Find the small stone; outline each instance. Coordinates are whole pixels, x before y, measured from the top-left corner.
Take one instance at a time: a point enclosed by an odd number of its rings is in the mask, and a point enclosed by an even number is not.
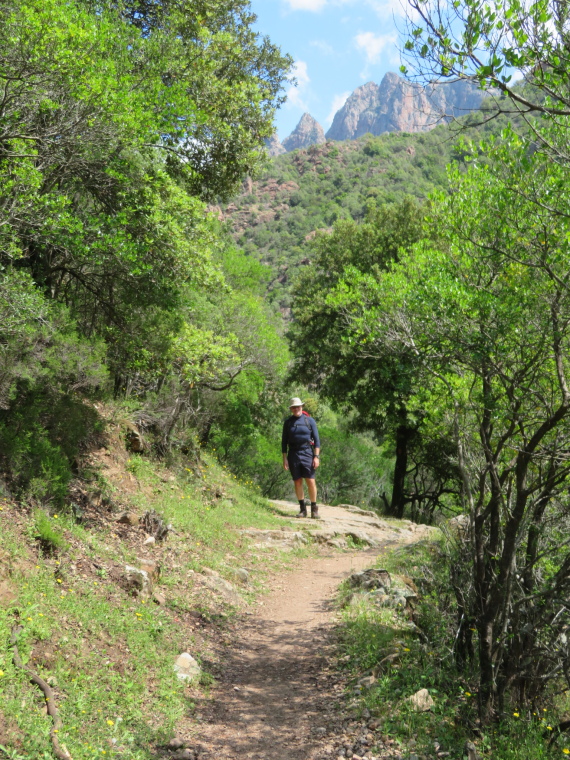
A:
[[[144,541],[143,544],[144,545],[148,545],[155,544],[156,542],[156,540],[154,536],[147,536]]]
[[[465,745],[465,752],[467,755],[468,760],[480,760],[480,756],[477,752],[476,747],[471,741],[467,741]]]
[[[218,575],[211,576],[206,576],[203,580],[204,585],[211,590],[216,592],[223,596],[226,600],[232,604],[237,605],[239,604],[241,600],[238,593],[235,590],[232,584]]]
[[[234,572],[236,577],[240,582],[244,583],[248,583],[249,581],[249,572],[244,568],[237,568]]]
[[[169,749],[174,750],[180,749],[185,747],[185,741],[178,737],[174,737],[169,741],[167,745]]]
[[[159,581],[161,570],[161,566],[155,561],[150,559],[144,558],[137,558],[137,564],[139,568],[147,573],[151,579],[154,584]]]
[[[128,565],[125,568],[125,580],[128,591],[144,599],[149,599],[152,595],[152,582],[147,572],[138,568]]]
[[[177,659],[174,665],[174,669],[179,680],[184,681],[191,681],[198,680],[201,675],[201,668],[195,659],[188,653],[184,651]]]
[[[127,511],[122,513],[116,520],[118,523],[130,525],[132,527],[138,526],[140,521],[139,516],[132,512]]]
[[[415,712],[424,712],[429,710],[436,704],[429,693],[428,689],[425,688],[420,690],[405,700],[410,703]]]
[[[175,752],[172,757],[176,760],[195,760],[196,755],[193,750],[187,748],[181,749]]]
[[[157,592],[153,592],[153,599],[158,605],[163,606],[166,604],[166,597],[162,594]]]
[[[365,688],[369,688],[375,683],[377,679],[372,675],[359,679],[358,683],[361,687]],[[364,717],[370,717],[368,716],[370,715],[366,716]]]

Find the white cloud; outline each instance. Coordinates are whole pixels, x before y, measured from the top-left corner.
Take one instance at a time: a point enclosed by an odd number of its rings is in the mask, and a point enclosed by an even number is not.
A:
[[[361,80],[367,80],[371,78],[370,66],[379,63],[386,49],[391,53],[389,62],[393,63],[395,58],[397,38],[396,32],[380,35],[376,35],[371,32],[362,32],[355,36],[354,41],[358,49],[365,54],[366,62],[364,69],[360,74]]]
[[[303,10],[315,12],[319,11],[323,9],[327,3],[327,0],[285,0],[287,4],[291,10]]]
[[[393,45],[396,41],[396,34],[375,35],[373,32],[364,32],[359,34],[354,38],[357,48],[365,53],[367,64],[374,64],[379,63],[382,54],[387,46]]]
[[[314,40],[310,42],[310,45],[320,51],[324,55],[332,55],[335,53],[335,49],[328,42],[321,40]]]
[[[307,63],[300,60],[295,62],[292,68],[292,75],[297,81],[297,85],[291,85],[287,91],[287,103],[291,106],[307,111],[308,107],[305,99],[310,82],[308,71]]]
[[[325,122],[327,125],[331,124],[337,111],[344,105],[351,92],[349,91],[344,92],[344,93],[334,96],[329,115],[326,117]]]
[[[405,0],[367,0],[368,5],[373,9],[380,18],[384,19],[394,17],[392,16],[404,17],[410,14],[410,9]]]
[[[354,4],[355,0],[284,0],[289,10],[303,10],[315,12],[320,11],[327,6],[337,6],[350,5]]]

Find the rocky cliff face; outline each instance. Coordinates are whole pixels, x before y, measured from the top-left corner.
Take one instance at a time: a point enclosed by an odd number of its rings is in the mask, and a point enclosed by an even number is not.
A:
[[[332,140],[355,139],[367,133],[376,135],[394,131],[417,132],[428,131],[438,124],[478,108],[485,94],[469,82],[459,82],[429,85],[425,87],[408,82],[394,73],[386,73],[380,85],[370,82],[356,89],[335,116],[326,138]]]
[[[326,142],[324,131],[320,124],[309,114],[305,112],[294,131],[283,142],[282,147],[288,152],[298,149],[303,149],[315,144],[321,144]]]
[[[265,140],[265,145],[269,156],[274,157],[283,154],[287,152],[278,138],[276,133],[270,138]]]

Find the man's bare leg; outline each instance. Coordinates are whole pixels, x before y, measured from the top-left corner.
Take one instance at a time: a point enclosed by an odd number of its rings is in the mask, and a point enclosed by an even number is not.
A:
[[[310,501],[315,504],[317,500],[317,491],[316,482],[314,478],[306,478],[305,481],[307,485]],[[302,498],[301,496],[297,498]]]

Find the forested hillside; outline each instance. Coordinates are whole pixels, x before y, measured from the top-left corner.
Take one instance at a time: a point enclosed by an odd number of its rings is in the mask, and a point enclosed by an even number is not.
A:
[[[38,594],[50,582],[50,615],[70,604],[57,554],[72,540],[93,551],[81,522],[87,514],[116,540],[113,558],[125,551],[115,522],[128,471],[146,504],[164,511],[146,518],[168,532],[167,514],[180,522],[200,557],[201,535],[230,559],[249,508],[255,506],[259,525],[276,526],[265,498],[292,495],[291,480],[281,461],[280,437],[288,396],[300,395],[319,425],[323,458],[318,473],[319,499],[361,505],[400,518],[445,524],[447,534],[409,581],[428,601],[400,624],[415,638],[415,670],[399,666],[400,650],[379,660],[382,612],[361,619],[348,650],[364,649],[369,705],[387,682],[386,667],[433,679],[440,719],[463,737],[470,732],[488,758],[526,760],[570,752],[564,744],[570,688],[570,498],[570,19],[566,5],[542,0],[523,8],[518,0],[483,6],[475,0],[455,0],[444,19],[439,0],[411,0],[410,33],[404,48],[417,77],[470,79],[492,94],[482,113],[425,134],[392,133],[345,143],[326,143],[263,162],[293,60],[256,32],[248,0],[170,0],[117,3],[113,0],[0,0],[0,494],[15,520],[8,554],[15,562],[26,535],[33,541]],[[120,600],[117,631],[136,630],[136,618],[124,628],[122,596],[115,588],[105,602],[86,572],[78,585],[104,622],[107,601]],[[23,625],[22,609],[0,608],[5,644],[0,664],[27,678],[7,645],[15,615]],[[403,707],[405,729],[433,747],[434,729]],[[39,640],[53,632],[29,615],[21,635]],[[18,693],[10,684],[10,710],[34,736]],[[143,641],[156,641],[163,635],[149,615]],[[514,87],[513,68],[532,83]],[[178,497],[158,499],[165,482]],[[87,626],[80,604],[69,616]],[[133,694],[146,695],[141,673]],[[125,757],[149,757],[136,747]],[[171,608],[188,612],[181,598]],[[93,733],[105,727],[95,715]]]
[[[157,453],[193,448],[194,436],[212,424],[201,395],[222,393],[242,378],[252,399],[285,370],[286,349],[262,297],[264,271],[227,243],[206,211],[206,201],[232,194],[246,173],[255,171],[264,137],[271,134],[273,116],[291,60],[251,30],[253,18],[247,2],[140,5],[34,0],[1,4],[0,51],[4,96],[0,105],[0,311],[0,464],[10,491],[55,507],[64,503],[70,481],[81,472],[81,454],[100,425],[92,402],[108,398],[131,406],[126,411]]]
[[[424,134],[393,132],[377,136],[367,135],[359,139],[342,142],[330,141],[272,159],[257,180],[246,180],[240,194],[221,209],[221,216],[229,223],[233,238],[242,250],[269,267],[269,284],[270,300],[276,302],[284,314],[289,315],[291,281],[297,268],[306,264],[311,255],[309,244],[318,230],[331,230],[336,221],[346,219],[363,220],[369,211],[384,204],[402,201],[407,195],[424,201],[433,190],[447,188],[446,166],[453,161],[462,160],[463,152],[457,147],[460,139],[477,140],[488,134],[499,133],[506,120],[495,120],[482,124],[482,116],[476,114],[451,125],[442,126]]]

